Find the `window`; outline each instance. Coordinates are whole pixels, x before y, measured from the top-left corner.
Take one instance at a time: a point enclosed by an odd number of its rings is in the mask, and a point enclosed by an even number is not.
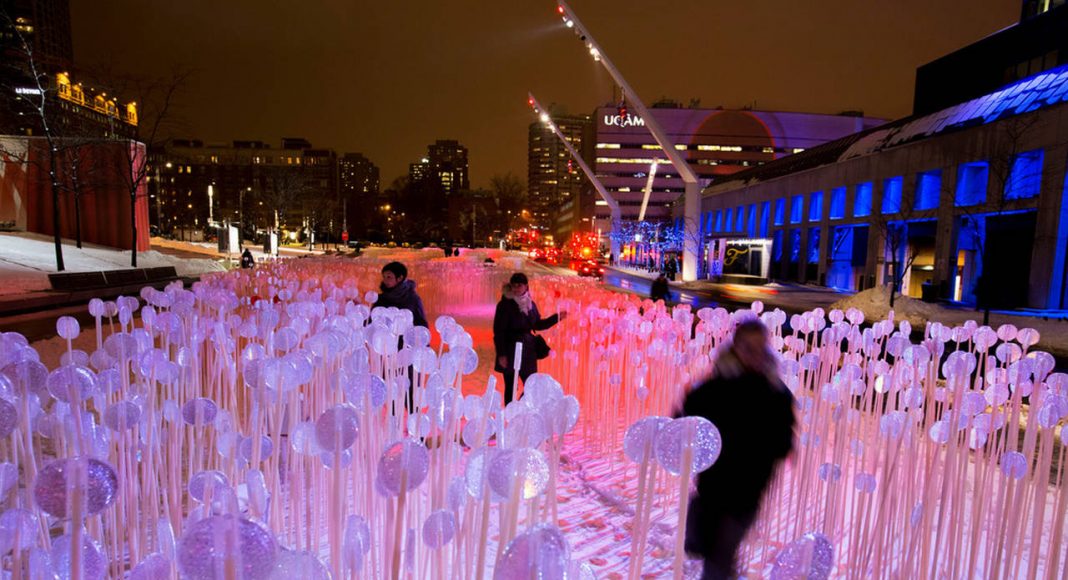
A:
[[[718,209],[715,213],[715,229],[714,227],[715,232],[722,232],[722,211]]]
[[[801,223],[803,215],[804,197],[803,195],[794,195],[791,200],[791,208],[790,223],[795,224]]]
[[[756,237],[756,214],[757,208],[756,204],[750,204],[748,212],[748,237]]]
[[[812,264],[816,264],[819,262],[820,240],[820,228],[814,227],[809,230],[808,242],[807,263]]]
[[[845,217],[846,193],[846,187],[836,187],[831,192],[829,215],[829,219],[841,219]]]
[[[801,233],[799,229],[794,229],[790,231],[790,251],[789,262],[795,264],[799,262],[801,250]]]
[[[865,217],[871,215],[872,205],[872,182],[857,184],[855,194],[854,213],[854,217]]]
[[[745,206],[739,206],[736,211],[736,223],[735,232],[745,232]]]
[[[725,231],[731,231],[732,224],[733,220],[733,211],[732,207],[725,210]]]
[[[941,181],[941,170],[933,170],[918,174],[913,209],[919,211],[929,210],[938,208],[940,199]]]
[[[896,214],[900,212],[902,208],[902,194],[903,178],[899,176],[890,178],[885,180],[884,185],[881,209],[881,214]]]
[[[988,183],[989,167],[986,161],[963,164],[958,168],[958,180],[955,195],[955,204],[958,208],[983,204],[986,200],[986,192]]]
[[[776,230],[773,235],[773,257],[776,262],[781,261],[783,256],[783,230]]]
[[[1016,155],[1013,159],[1004,194],[1006,200],[1025,199],[1038,196],[1041,188],[1041,177],[1043,158],[1043,150],[1036,150]]]
[[[775,210],[774,223],[776,226],[780,226],[784,224],[785,218],[785,199],[780,198],[775,201]]]
[[[809,222],[819,222],[822,218],[822,191],[818,191],[810,194],[809,211]]]
[[[770,202],[763,202],[761,212],[760,237],[767,239],[771,215],[770,214]]]

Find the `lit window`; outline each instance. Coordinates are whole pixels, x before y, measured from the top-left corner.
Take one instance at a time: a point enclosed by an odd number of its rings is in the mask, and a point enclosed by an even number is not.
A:
[[[987,161],[962,164],[958,170],[958,181],[955,196],[955,205],[959,207],[978,205],[985,202],[988,182],[989,170]]]
[[[871,215],[872,205],[872,182],[857,184],[855,194],[854,212],[854,217],[865,217]]]
[[[803,215],[804,197],[803,195],[796,195],[791,198],[790,219],[790,223],[794,224],[801,223]]]
[[[830,219],[841,219],[845,217],[846,193],[846,187],[839,187],[832,189],[831,194],[829,216]]]
[[[1013,159],[1008,179],[1005,185],[1004,195],[1006,200],[1036,198],[1040,193],[1043,156],[1043,150],[1036,150],[1016,155]]]
[[[913,208],[918,211],[929,210],[938,208],[940,199],[941,189],[941,170],[934,170],[932,171],[924,172],[917,175],[917,180],[916,191]]]
[[[894,177],[885,180],[881,208],[881,214],[895,214],[900,212],[902,207],[902,191],[903,177]]]
[[[822,191],[818,191],[810,194],[809,211],[809,222],[819,222],[822,218]]]

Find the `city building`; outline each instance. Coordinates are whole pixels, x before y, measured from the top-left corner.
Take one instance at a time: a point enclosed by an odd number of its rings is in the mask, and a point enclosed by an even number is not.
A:
[[[370,218],[374,213],[367,210],[375,204],[379,195],[380,181],[379,168],[361,153],[347,153],[338,158],[338,181],[339,195],[343,202],[348,230],[351,238],[366,237]]]
[[[0,0],[0,52],[5,58],[20,61],[20,66],[24,66],[28,55],[22,43],[27,45],[40,72],[51,73],[72,70],[74,62],[69,0]]]
[[[1007,84],[1068,63],[1068,4],[1063,0],[1024,0],[1020,22],[922,66],[917,69],[913,115],[923,115],[990,93]]]
[[[338,240],[344,220],[338,192],[338,159],[334,150],[313,148],[306,139],[286,138],[278,150],[263,141],[249,140],[213,144],[193,139],[172,139],[150,155],[151,167],[149,174],[153,199],[152,218],[163,233],[195,238],[212,227],[227,222],[241,227],[243,235],[252,238],[270,231],[283,231],[294,241],[314,232],[324,241]]]
[[[740,173],[705,190],[702,202],[706,271],[710,276],[735,276],[795,280],[855,291],[896,282],[904,295],[936,297],[974,304],[984,292],[986,306],[1064,309],[1068,304],[1068,184],[1065,179],[1068,148],[1068,66],[1062,66],[1018,81],[987,95],[923,116],[911,117],[809,150],[801,154]]]
[[[929,86],[917,91],[917,100],[938,98],[945,108],[915,115],[736,174],[705,189],[702,201],[705,271],[709,276],[796,280],[854,291],[889,284],[909,296],[952,300],[995,308],[1064,309],[1068,304],[1068,63],[1046,69],[992,88],[987,77],[970,86],[988,86],[988,94],[964,99],[966,92],[940,93]],[[1035,54],[1031,43],[1004,43],[1003,38],[1016,39],[1022,26],[1057,27],[1049,39],[1068,39],[1067,7],[1062,3],[1035,14],[1031,2],[1024,2],[1023,21],[976,43],[1002,47],[1007,52],[989,66],[995,69],[1005,62],[1024,62]],[[960,60],[965,72],[977,70],[973,61]],[[950,55],[956,58],[974,49],[974,45]],[[930,101],[916,103],[917,111],[930,107]],[[930,64],[921,67],[919,78],[931,70]],[[939,68],[955,60],[938,59]],[[958,74],[945,68],[946,76]]]
[[[876,126],[884,122],[855,113],[833,115],[745,110],[685,108],[671,102],[654,105],[650,111],[698,176],[707,181],[797,153],[831,140]],[[637,220],[641,214],[645,188],[651,188],[644,214],[645,221],[668,222],[672,215],[672,205],[683,193],[684,183],[647,128],[641,117],[613,106],[598,108],[594,114],[595,144],[594,170],[606,189],[620,203],[623,221]],[[607,203],[596,199],[598,227],[608,232],[610,227]]]
[[[534,226],[551,234],[558,240],[566,241],[574,230],[581,228],[582,219],[589,228],[593,214],[593,188],[577,163],[572,159],[566,148],[547,125],[541,122],[532,122],[528,130],[528,166],[527,205],[533,217]],[[592,162],[593,120],[590,115],[568,115],[553,105],[549,110],[555,124],[572,145],[583,155],[587,162]]]
[[[418,163],[411,164],[409,170],[409,180],[412,185],[418,184],[424,186],[437,193],[446,196],[470,189],[468,169],[468,149],[455,140],[438,140],[427,147],[427,155]]]

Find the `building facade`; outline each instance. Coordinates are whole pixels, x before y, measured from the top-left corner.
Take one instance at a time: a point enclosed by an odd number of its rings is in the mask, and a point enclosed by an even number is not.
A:
[[[923,294],[969,303],[981,302],[992,307],[1068,308],[1068,182],[1065,178],[1068,161],[1068,66],[1063,66],[1014,82],[994,92],[927,115],[911,117],[806,151],[796,156],[742,172],[705,190],[702,203],[702,230],[705,237],[706,272],[712,275],[741,275],[816,283],[849,290],[862,290],[877,285],[897,284],[904,294],[917,297]],[[748,260],[755,252],[764,255],[763,262]]]
[[[328,241],[338,237],[344,222],[338,187],[338,159],[334,150],[313,148],[305,139],[286,138],[277,149],[262,141],[249,140],[218,144],[205,143],[199,140],[173,139],[152,154],[149,177],[152,184],[153,220],[163,233],[183,237],[194,236],[224,222],[239,226],[244,236],[254,238],[270,231],[280,231],[290,236],[290,241],[306,238],[311,232]]]
[[[468,149],[455,140],[438,140],[427,147],[427,154],[420,162],[411,164],[409,168],[409,182],[414,186],[424,187],[446,197],[453,194],[470,189],[468,161]]]
[[[881,124],[881,120],[850,114],[836,115],[672,107],[649,109],[651,113],[698,176],[707,181],[800,152],[825,142]],[[664,222],[671,220],[673,203],[683,194],[684,185],[680,176],[667,159],[640,116],[622,112],[616,107],[600,107],[594,114],[595,138],[595,172],[607,190],[620,204],[624,221],[635,220],[641,215],[645,188],[651,189],[644,215],[645,221]],[[606,232],[610,229],[607,202],[596,200],[597,225]]]
[[[379,168],[361,153],[347,153],[338,158],[338,185],[340,198],[342,199],[346,218],[346,224],[350,237],[366,237],[370,218],[374,213],[367,210],[377,202],[380,186]]]
[[[914,106],[913,114],[924,115],[990,93],[1007,84],[1068,63],[1068,4],[1063,0],[1024,0],[1020,22],[918,68],[916,74]]]
[[[593,192],[591,184],[565,147],[545,123],[535,122],[530,124],[528,131],[528,157],[527,204],[535,226],[562,242],[566,242],[572,231],[580,228],[584,218],[588,227],[593,216]],[[562,114],[552,114],[552,119],[566,139],[582,154],[587,162],[592,162],[593,120],[590,115],[570,115]]]

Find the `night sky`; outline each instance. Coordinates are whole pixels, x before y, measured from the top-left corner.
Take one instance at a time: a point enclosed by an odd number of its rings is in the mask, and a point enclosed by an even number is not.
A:
[[[164,75],[179,65],[196,71],[182,95],[183,121],[192,137],[221,142],[236,139],[261,139],[278,148],[282,136],[306,136],[315,146],[362,152],[381,167],[383,189],[425,153],[426,145],[439,138],[457,138],[469,148],[472,187],[485,186],[493,174],[511,171],[526,179],[526,127],[533,119],[525,100],[529,89],[544,103],[561,102],[572,112],[588,113],[613,97],[613,82],[556,15],[553,0],[382,0],[378,2],[311,0],[72,0],[75,61],[81,67],[107,66],[133,74]],[[911,112],[915,67],[1010,25],[1018,18],[1019,0],[659,0],[573,0],[572,7],[647,104],[664,95],[684,102],[700,97],[702,105],[830,113],[860,108],[870,115],[896,119]]]

